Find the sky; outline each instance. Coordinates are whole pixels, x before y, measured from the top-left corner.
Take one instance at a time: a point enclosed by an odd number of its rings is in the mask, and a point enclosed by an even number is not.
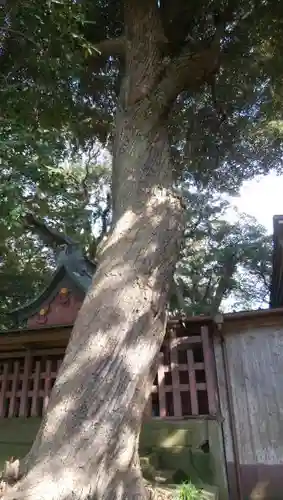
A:
[[[279,215],[283,214],[283,176],[277,176],[273,173],[244,183],[239,197],[230,198],[231,203],[240,211],[248,214],[256,218],[258,222],[266,227],[269,233],[273,233],[273,215]]]
[[[229,200],[236,208],[240,212],[248,214],[256,218],[259,223],[266,227],[267,231],[271,234],[273,233],[273,215],[283,215],[283,176],[276,176],[273,172],[268,175],[256,178],[256,179],[244,183],[238,197],[229,198]],[[229,297],[222,305],[224,312],[232,311],[233,307],[233,298]],[[255,303],[253,309],[269,307],[268,304]],[[227,218],[233,220],[236,216],[235,212],[232,209],[230,213],[228,210]]]

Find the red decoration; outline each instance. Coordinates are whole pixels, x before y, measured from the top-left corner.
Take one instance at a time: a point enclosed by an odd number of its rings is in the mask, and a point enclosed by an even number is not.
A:
[[[27,324],[28,328],[38,328],[39,325],[46,326],[72,325],[75,320],[82,303],[82,299],[73,294],[69,289],[62,287],[51,301],[49,304],[43,304],[39,312],[29,318]]]
[[[65,304],[69,304],[70,301],[69,292],[68,288],[63,287],[63,288],[60,289],[59,295],[59,299],[60,303]]]
[[[42,307],[37,315],[37,323],[44,324],[47,322],[47,316],[49,309],[49,307]]]

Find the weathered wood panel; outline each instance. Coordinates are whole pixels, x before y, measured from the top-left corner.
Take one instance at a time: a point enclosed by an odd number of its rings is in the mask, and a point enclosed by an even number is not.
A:
[[[276,498],[277,478],[274,467],[282,477],[283,467],[283,325],[281,328],[264,327],[254,330],[250,329],[244,332],[231,332],[225,336],[229,367],[233,407],[241,468],[242,481],[244,485],[244,492],[250,498],[255,498],[255,493],[260,494],[259,498]],[[228,407],[225,376],[220,342],[215,340],[215,351],[221,410],[224,417],[224,427],[226,454],[227,460],[230,465],[234,463],[233,449],[229,421]],[[254,476],[249,478],[249,474]]]

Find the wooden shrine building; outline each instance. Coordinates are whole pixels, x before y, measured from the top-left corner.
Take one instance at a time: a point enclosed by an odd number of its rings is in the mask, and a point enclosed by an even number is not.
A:
[[[274,500],[282,497],[283,421],[282,417],[283,399],[282,391],[283,351],[283,215],[274,218],[274,240],[273,273],[269,309],[226,314],[217,319],[203,316],[169,320],[166,336],[160,352],[159,363],[147,409],[140,444],[146,449],[154,447],[162,457],[166,469],[183,468],[187,477],[193,477],[197,468],[202,481],[219,487],[219,500],[238,500],[260,498],[264,500]],[[12,330],[0,332],[0,465],[7,453],[24,455],[23,446],[28,451],[45,410],[77,315],[96,270],[96,265],[85,257],[76,243],[48,228],[31,217],[30,221],[42,238],[56,249],[57,266],[48,286],[31,302],[12,312],[17,327]],[[17,436],[17,445],[14,452],[9,452]],[[25,437],[33,426],[33,422],[37,422],[29,438]]]
[[[47,408],[52,388],[62,361],[74,322],[96,270],[96,265],[88,260],[74,242],[50,229],[31,217],[32,224],[48,244],[54,244],[57,254],[57,267],[47,287],[34,300],[11,313],[17,326],[14,330],[0,332],[0,466],[10,456],[24,456],[32,445],[42,417]],[[217,403],[217,391],[212,341],[210,328],[199,318],[191,324],[177,319],[169,322],[166,336],[160,353],[156,376],[145,413],[143,429],[140,441],[140,452],[147,460],[149,449],[162,456],[162,468],[183,474],[183,478],[195,477],[197,460],[199,476],[203,482],[215,485],[223,492],[219,500],[227,500],[227,489],[222,446],[220,413]]]

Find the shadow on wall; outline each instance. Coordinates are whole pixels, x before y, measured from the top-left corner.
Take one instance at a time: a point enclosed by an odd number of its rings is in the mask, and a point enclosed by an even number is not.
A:
[[[243,491],[245,500],[282,500],[283,496],[282,486],[283,468],[283,464],[273,465],[257,464],[255,465],[242,465],[240,466]],[[236,491],[235,485],[234,464],[230,463],[228,465],[228,474],[230,481],[232,491]],[[235,495],[230,500],[238,500]]]
[[[140,455],[144,476],[150,480],[154,480],[154,474],[161,474],[161,470],[164,477],[164,482],[170,483],[179,484],[185,481],[189,478],[194,484],[214,484],[214,479],[212,457],[208,447],[203,451],[202,446],[208,442],[207,422],[203,421],[184,421],[180,422],[156,421],[153,420],[144,422],[140,439]]]
[[[149,420],[144,423],[140,440],[140,452],[142,469],[145,477],[151,480],[158,476],[162,482],[179,484],[190,478],[194,484],[216,484],[215,475],[215,466],[212,453],[209,448],[208,439],[208,423],[204,420],[191,420],[175,422]],[[1,421],[0,432],[0,470],[2,470],[5,461],[11,457],[22,458],[29,450],[34,439],[41,422],[41,418],[8,418]]]
[[[6,419],[0,419],[0,470],[3,470],[4,462],[11,457],[18,458],[23,458],[29,450],[32,444],[41,423],[41,418],[8,418]]]

